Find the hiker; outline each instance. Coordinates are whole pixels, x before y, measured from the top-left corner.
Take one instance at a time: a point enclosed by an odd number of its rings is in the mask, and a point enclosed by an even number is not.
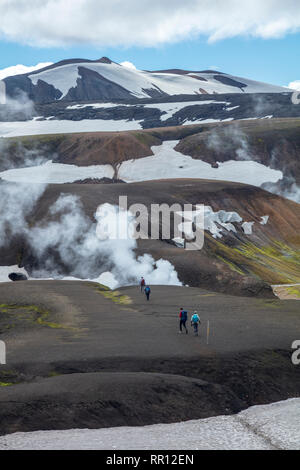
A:
[[[145,280],[142,276],[140,283],[141,292],[143,293],[145,286]]]
[[[187,311],[186,311],[182,308],[181,307],[179,315],[180,321],[180,329],[179,333],[182,334],[182,325],[185,329],[187,335],[188,333],[188,329],[187,331],[186,323],[188,316]]]
[[[148,301],[149,301],[149,297],[150,297],[151,290],[149,286],[146,286],[144,290],[147,300]]]
[[[196,310],[192,315],[191,318],[191,325],[194,329],[194,332],[195,336],[198,336],[198,328],[199,324],[201,324],[200,318]]]

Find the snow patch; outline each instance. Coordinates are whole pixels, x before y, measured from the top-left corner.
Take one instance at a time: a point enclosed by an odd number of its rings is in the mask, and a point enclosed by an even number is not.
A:
[[[200,206],[196,206],[196,210],[189,212],[187,211],[177,213],[189,222],[179,223],[179,228],[184,234],[187,239],[192,239],[193,237],[192,223],[201,230],[205,230],[210,232],[214,238],[222,238],[224,234],[224,230],[228,232],[232,231],[237,234],[237,230],[233,223],[241,223],[243,220],[237,212],[227,212],[223,210],[216,212],[209,206],[205,206],[202,209]],[[198,216],[202,214],[203,210],[203,218],[198,222],[197,220]]]
[[[118,173],[118,178],[128,182],[176,178],[197,178],[213,180],[218,180],[238,182],[256,186],[260,186],[266,182],[276,182],[283,178],[282,171],[274,170],[257,162],[251,161],[230,161],[219,163],[218,168],[214,168],[209,164],[201,160],[197,160],[183,154],[174,150],[179,141],[164,141],[161,146],[152,146],[153,156],[123,162],[120,167]]]
[[[230,107],[226,108],[226,111],[231,111],[236,109],[240,107],[240,105],[232,107]]]
[[[263,405],[252,407],[234,416],[222,416],[172,424],[158,424],[141,427],[122,427],[91,430],[87,429],[77,429],[61,431],[40,431],[25,433],[17,433],[0,437],[0,450],[35,450],[42,449],[65,450],[101,450],[233,450],[272,450],[276,449],[289,450],[300,450],[300,399],[296,398],[268,405]]]
[[[268,223],[269,219],[270,216],[266,215],[268,216],[263,216],[262,215],[260,224],[262,225],[266,225]]]
[[[65,108],[68,110],[72,110],[88,108],[99,109],[112,108],[121,106],[124,107],[129,107],[133,106],[128,104],[112,103],[92,103],[90,104],[82,104],[70,105]],[[143,105],[139,105],[137,106],[141,106]]]
[[[160,118],[161,121],[165,121],[170,118],[177,112],[189,106],[207,105],[214,104],[226,105],[230,105],[230,103],[222,101],[210,100],[206,100],[204,101],[200,101],[180,102],[164,103],[148,104],[144,105],[144,107],[149,108],[159,109],[161,111],[166,113],[167,114],[163,114]]]
[[[0,266],[0,283],[7,282],[13,282],[9,279],[8,275],[12,273],[17,273],[26,275],[28,278],[28,274],[27,271],[23,268],[19,268],[19,266],[17,265],[13,265],[11,266]]]
[[[147,181],[160,179],[183,178],[198,178],[212,180],[221,180],[237,182],[259,186],[267,182],[276,182],[281,179],[283,175],[281,171],[274,170],[254,161],[229,161],[218,164],[218,168],[213,168],[210,164],[182,154],[173,149],[179,141],[165,141],[162,145],[151,147],[154,155],[134,160],[127,160],[120,165],[117,176],[126,182]],[[0,173],[0,177],[7,181],[22,182],[65,183],[88,178],[101,178],[106,177],[111,178],[115,175],[111,165],[94,165],[86,167],[78,167],[74,165],[55,163],[49,161],[43,165],[31,167],[7,170]]]
[[[55,120],[53,119],[40,121],[36,118],[28,121],[0,122],[0,137],[10,137],[30,135],[58,134],[71,133],[97,132],[110,131],[121,131],[141,129],[141,121],[113,120],[105,120],[99,119],[91,120],[87,119],[79,121],[63,120]]]
[[[242,225],[243,230],[246,235],[252,235],[253,231],[253,228],[254,222],[244,222]]]
[[[113,178],[114,174],[114,170],[111,165],[95,165],[84,167],[80,167],[73,165],[54,163],[51,160],[42,165],[24,168],[12,169],[0,172],[0,178],[6,181],[20,183],[33,182],[38,183],[57,184],[70,183],[79,180],[83,180],[89,178],[96,179],[100,179],[105,177],[109,178]]]

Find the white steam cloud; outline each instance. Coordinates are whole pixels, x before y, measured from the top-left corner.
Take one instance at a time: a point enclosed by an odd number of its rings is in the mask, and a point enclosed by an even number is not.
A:
[[[0,107],[0,121],[23,120],[28,120],[32,118],[35,114],[34,103],[31,101],[26,93],[20,90],[19,90],[17,94],[13,97],[6,96],[5,101]]]
[[[95,216],[98,222],[97,229],[97,235],[101,240],[101,251],[106,253],[107,258],[113,263],[113,267],[111,271],[114,274],[115,278],[120,280],[122,285],[131,283],[133,281],[137,282],[143,275],[151,284],[161,284],[180,285],[176,271],[169,261],[161,259],[155,262],[152,256],[148,254],[141,256],[136,259],[134,252],[137,246],[136,240],[132,238],[134,231],[134,219],[131,213],[127,211],[121,210],[117,207],[106,203],[98,208]],[[123,234],[125,239],[113,239]]]
[[[282,196],[284,197],[300,204],[300,189],[299,185],[297,185],[295,181],[290,185],[290,187],[282,191]]]
[[[294,177],[290,176],[285,176],[280,182],[276,183],[266,183],[262,185],[263,189],[264,189],[274,194],[276,194],[285,198],[293,201],[300,204],[300,187],[297,183]]]
[[[48,151],[47,146],[43,146],[42,148],[33,146],[32,148],[26,148],[20,140],[12,142],[8,139],[0,137],[0,172],[11,169],[18,169],[22,168],[39,166],[45,163],[50,159],[46,157]]]
[[[206,144],[208,148],[213,150],[219,154],[231,154],[233,160],[254,161],[260,161],[251,147],[247,136],[236,122],[223,129],[215,129],[209,133],[206,139]],[[276,183],[264,183],[261,187],[270,192],[294,201],[300,204],[300,188],[295,179],[290,173],[289,169],[280,165],[279,157],[280,151],[275,145],[271,152],[268,167],[281,170],[284,176],[281,180]]]
[[[0,184],[0,247],[7,246],[11,236],[21,235],[28,230],[28,224],[26,221],[26,217],[31,213],[33,208],[45,190],[45,185],[35,184],[32,185],[24,184],[6,183],[1,181]]]
[[[150,255],[146,254],[137,258],[134,251],[137,246],[136,240],[129,238],[123,240],[105,239],[100,239],[98,235],[108,223],[112,227],[125,222],[125,231],[130,231],[133,220],[130,214],[106,203],[95,213],[95,222],[91,221],[86,215],[80,200],[77,196],[66,194],[61,194],[53,205],[49,208],[48,213],[37,225],[31,226],[27,220],[45,189],[44,185],[23,185],[12,183],[0,182],[0,208],[1,212],[0,223],[0,246],[7,245],[12,235],[17,235],[23,238],[38,266],[33,272],[34,277],[63,277],[67,274],[77,278],[86,279],[99,279],[113,287],[137,283],[141,276],[145,277],[150,284],[159,284],[180,285],[176,272],[172,264],[165,260],[161,259],[156,262]]]
[[[229,126],[222,129],[217,128],[210,132],[207,137],[206,142],[207,147],[219,153],[223,153],[224,150],[232,152],[233,160],[244,161],[257,161],[252,154],[248,141],[247,135],[242,131],[238,124],[233,124]]]

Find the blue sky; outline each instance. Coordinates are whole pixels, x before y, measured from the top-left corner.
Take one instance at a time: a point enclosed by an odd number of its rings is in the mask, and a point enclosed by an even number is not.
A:
[[[299,0],[243,0],[172,0],[125,0],[53,0],[0,0],[0,69],[19,64],[30,66],[43,62],[54,62],[68,58],[79,58],[96,59],[105,55],[117,62],[130,61],[139,69],[181,68],[199,70],[213,67],[228,73],[280,85],[287,85],[293,81],[300,80],[300,15]]]

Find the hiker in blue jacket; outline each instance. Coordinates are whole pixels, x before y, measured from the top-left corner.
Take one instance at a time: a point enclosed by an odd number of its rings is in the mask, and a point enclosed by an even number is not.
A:
[[[198,336],[198,330],[199,324],[201,324],[200,318],[197,312],[196,311],[192,314],[191,319],[191,325],[194,329],[194,335],[197,336]]]
[[[187,331],[186,323],[188,316],[187,311],[186,311],[182,308],[181,307],[179,315],[180,321],[180,329],[179,333],[182,334],[182,327],[184,327],[187,335],[188,333],[188,329]]]
[[[151,290],[149,286],[147,285],[144,290],[147,300],[148,301],[149,301]]]

